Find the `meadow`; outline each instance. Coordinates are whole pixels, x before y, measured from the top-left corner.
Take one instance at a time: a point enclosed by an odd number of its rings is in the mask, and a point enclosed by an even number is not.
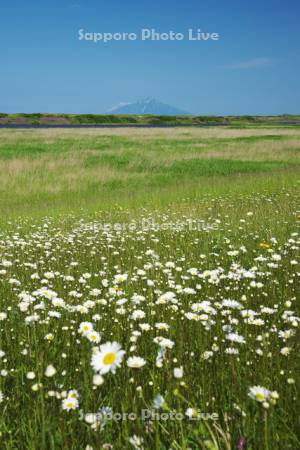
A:
[[[153,128],[0,130],[0,404],[0,448],[6,450],[108,450],[112,449],[159,450],[300,450],[299,388],[300,375],[299,344],[300,310],[299,302],[300,250],[300,128],[296,126],[266,127]]]

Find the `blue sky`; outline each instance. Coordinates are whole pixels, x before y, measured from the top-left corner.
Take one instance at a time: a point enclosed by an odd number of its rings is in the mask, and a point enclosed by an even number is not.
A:
[[[102,113],[120,102],[131,102],[150,96],[195,114],[221,115],[226,114],[300,114],[300,91],[299,87],[300,69],[299,47],[300,41],[300,0],[187,0],[183,1],[165,0],[109,0],[2,0],[0,19],[0,112],[43,112]],[[78,30],[97,32],[138,32],[143,28],[154,28],[162,33],[171,30],[186,33],[189,28],[220,33],[220,40],[213,42],[170,41],[160,42],[145,41],[96,43],[78,40]]]

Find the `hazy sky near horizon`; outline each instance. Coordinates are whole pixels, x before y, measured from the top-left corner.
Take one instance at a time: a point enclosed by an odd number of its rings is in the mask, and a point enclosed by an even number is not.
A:
[[[108,1],[100,0],[1,0],[0,29],[0,112],[38,112],[103,113],[120,102],[132,102],[149,96],[192,113],[205,115],[244,114],[300,114],[300,91],[299,87],[300,69],[299,47],[300,41],[300,0],[204,0],[187,0],[183,1],[165,0],[112,0]],[[186,35],[189,28],[220,34],[220,40],[207,42],[183,40],[176,41],[117,41],[93,43],[79,39],[79,30],[83,28],[87,32],[130,32],[139,35],[142,28],[153,28],[160,32],[176,31]]]

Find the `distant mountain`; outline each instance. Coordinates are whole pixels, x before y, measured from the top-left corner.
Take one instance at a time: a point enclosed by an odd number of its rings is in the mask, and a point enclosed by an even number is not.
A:
[[[109,110],[108,113],[113,114],[136,115],[163,115],[168,116],[185,115],[189,115],[189,113],[185,111],[180,109],[158,101],[158,100],[151,98],[147,98],[133,103],[121,103],[117,106]]]

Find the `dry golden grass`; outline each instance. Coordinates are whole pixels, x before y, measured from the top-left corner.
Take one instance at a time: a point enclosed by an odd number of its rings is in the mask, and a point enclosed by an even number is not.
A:
[[[90,183],[96,183],[103,184],[113,180],[120,180],[125,181],[133,176],[129,173],[119,171],[106,165],[95,166],[88,169],[84,167],[84,161],[87,156],[79,153],[73,154],[62,154],[53,159],[50,155],[42,156],[38,159],[33,159],[17,158],[5,160],[0,160],[0,190],[4,191],[8,189],[12,190],[18,194],[22,194],[25,188],[27,192],[51,192],[74,191],[84,187]],[[135,177],[143,175],[136,174]]]
[[[256,161],[300,161],[300,140],[296,140],[293,138],[283,141],[269,141],[266,146],[266,142],[258,142],[250,146],[238,143],[232,143],[229,145],[222,145],[218,148],[213,150],[205,149],[200,152],[191,153],[184,155],[184,159],[199,158],[203,158],[208,159],[212,158],[233,159],[243,160],[245,161],[250,159]]]
[[[201,138],[234,138],[256,136],[281,135],[292,136],[300,136],[300,129],[292,128],[269,128],[233,129],[225,127],[181,127],[159,128],[128,128],[117,127],[113,128],[85,128],[63,129],[18,129],[14,130],[8,129],[0,129],[1,140],[13,141],[17,139],[43,138],[45,143],[51,143],[60,138],[79,138],[87,136],[93,137],[102,136],[120,136],[134,138],[134,137],[147,139],[158,138],[174,139],[178,138],[182,139]]]

